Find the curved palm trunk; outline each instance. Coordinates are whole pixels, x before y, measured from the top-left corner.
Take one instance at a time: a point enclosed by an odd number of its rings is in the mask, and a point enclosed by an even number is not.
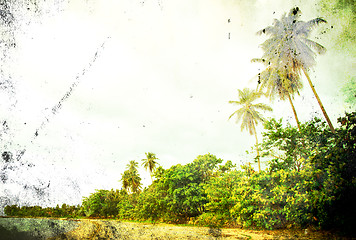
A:
[[[289,93],[288,94],[288,98],[292,108],[294,115],[294,116],[296,120],[299,131],[301,132],[300,122],[299,121],[295,108]]]
[[[307,72],[305,68],[303,66],[302,68],[304,73],[307,78],[308,81],[310,86],[311,87],[314,94],[322,111],[325,118],[326,119],[329,126],[332,132],[335,133],[335,130],[331,122],[321,101],[315,89]]]
[[[261,171],[260,162],[260,158],[258,146],[258,140],[256,131],[254,122],[253,124],[252,124],[255,137],[256,141],[256,149],[257,153],[258,165],[259,172]]]

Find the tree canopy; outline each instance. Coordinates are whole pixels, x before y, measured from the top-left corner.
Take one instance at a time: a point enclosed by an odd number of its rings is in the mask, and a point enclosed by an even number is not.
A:
[[[229,119],[236,115],[236,122],[242,120],[241,127],[241,131],[245,129],[248,130],[251,135],[255,135],[256,142],[256,146],[258,165],[259,171],[261,171],[259,155],[258,144],[258,139],[257,137],[256,126],[260,120],[262,123],[264,120],[261,113],[257,110],[269,111],[273,111],[271,107],[263,103],[252,103],[262,96],[261,92],[257,92],[250,89],[246,88],[242,90],[238,90],[239,94],[239,100],[235,101],[229,101],[229,103],[240,106],[240,108],[230,115]]]

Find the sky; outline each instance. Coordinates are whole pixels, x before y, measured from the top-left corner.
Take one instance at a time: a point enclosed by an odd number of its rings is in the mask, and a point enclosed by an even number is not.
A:
[[[260,0],[246,2],[234,0],[156,0],[146,1],[118,0],[56,1],[40,1],[41,14],[30,15],[18,10],[19,27],[15,29],[16,48],[7,51],[6,61],[2,66],[2,75],[10,76],[15,88],[12,92],[2,91],[0,108],[2,121],[6,121],[9,128],[5,134],[3,130],[1,147],[14,153],[27,149],[21,159],[33,167],[25,167],[20,164],[13,171],[7,170],[9,178],[6,184],[1,185],[0,194],[3,203],[17,202],[21,204],[79,204],[83,196],[87,196],[96,189],[121,189],[120,178],[130,160],[141,162],[147,152],[155,153],[161,166],[168,168],[176,164],[185,164],[191,162],[199,155],[210,153],[239,165],[247,163],[255,155],[246,153],[254,144],[255,138],[246,132],[241,132],[234,119],[228,120],[229,116],[237,109],[227,101],[238,99],[238,89],[256,87],[256,75],[263,67],[255,63],[251,63],[251,59],[261,57],[262,52],[259,46],[266,38],[255,34],[297,5],[302,11],[302,20],[306,21],[319,16],[313,1],[280,0],[276,1]],[[345,76],[345,60],[347,56],[337,53],[328,37],[328,32],[335,23],[329,22],[314,31],[313,39],[318,41],[328,49],[327,53],[317,57],[317,65],[309,72],[317,91],[334,125],[347,108],[340,98],[341,79]],[[304,78],[304,90],[294,99],[300,121],[306,121],[315,116],[322,117],[319,107]],[[295,121],[289,103],[278,101],[271,103],[264,99],[275,110],[265,116],[285,119],[295,126]],[[77,86],[55,114],[50,111],[77,80]],[[144,187],[151,183],[149,174],[141,166],[140,171]],[[39,189],[43,189],[41,197],[37,197]],[[263,130],[260,124],[256,130]]]

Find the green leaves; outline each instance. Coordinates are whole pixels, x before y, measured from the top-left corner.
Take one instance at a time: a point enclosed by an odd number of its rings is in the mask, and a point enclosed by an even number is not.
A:
[[[228,119],[235,115],[237,116],[237,122],[241,120],[242,121],[241,126],[241,131],[245,129],[248,130],[251,135],[255,135],[256,145],[258,145],[258,140],[255,126],[261,121],[261,122],[265,121],[261,114],[258,110],[268,111],[272,111],[271,107],[267,105],[262,103],[258,103],[254,104],[253,102],[259,98],[262,94],[261,92],[257,92],[247,88],[242,89],[244,90],[239,90],[239,101],[230,101],[228,102],[234,104],[242,106],[241,108],[235,111]],[[256,147],[259,171],[261,171],[260,165],[259,152],[258,147]]]
[[[300,130],[288,124],[284,127],[282,123],[282,119],[279,120],[271,119],[264,124],[265,132],[262,133],[263,137],[263,142],[261,146],[262,150],[262,156],[270,158],[270,170],[273,171],[280,169],[294,169],[299,170],[303,169],[312,152],[318,151],[328,144],[333,142],[334,136],[326,126],[326,124],[319,119],[315,118],[310,121],[302,124],[300,124]]]
[[[269,229],[283,227],[287,225],[303,225],[305,221],[305,216],[308,216],[307,211],[309,209],[308,202],[303,201],[306,195],[308,185],[304,185],[300,184],[300,172],[280,170],[271,174],[264,172],[258,174],[254,174],[249,177],[240,178],[241,183],[236,186],[233,192],[233,197],[237,203],[230,210],[231,215],[242,225],[248,227],[252,226]]]
[[[206,154],[204,155],[199,155],[193,162],[186,165],[176,165],[166,170],[158,168],[154,174],[158,177],[150,187],[146,189],[140,194],[139,201],[140,216],[146,218],[152,218],[151,212],[155,214],[154,220],[160,218],[167,221],[181,221],[186,220],[192,217],[196,217],[203,213],[205,209],[205,205],[208,201],[205,191],[205,186],[217,173],[218,167],[222,160],[211,154]],[[231,167],[231,164],[227,164],[226,167]]]
[[[272,119],[266,122],[262,149],[266,157],[271,158],[269,171],[255,172],[247,166],[242,166],[242,171],[234,170],[234,164],[229,160],[224,165],[222,160],[211,154],[200,155],[191,163],[184,165],[178,164],[168,169],[158,168],[154,172],[156,179],[151,185],[142,191],[129,193],[125,190],[99,190],[84,199],[80,209],[65,205],[45,210],[39,207],[28,207],[7,206],[5,210],[6,214],[21,216],[43,216],[84,215],[88,217],[108,217],[112,216],[122,219],[148,220],[178,223],[191,223],[209,227],[236,226],[252,227],[266,229],[314,226],[324,228],[338,228],[351,233],[354,229],[353,222],[356,211],[354,204],[356,196],[356,113],[350,113],[339,119],[340,126],[334,135],[323,121],[317,119],[301,124],[301,132],[287,123],[285,127],[281,120]],[[137,163],[132,161],[125,172],[136,172]]]
[[[148,152],[149,153],[145,153],[146,157],[145,159],[142,159],[142,166],[144,166],[145,170],[148,170],[151,176],[151,180],[152,179],[152,175],[154,170],[155,169],[157,164],[156,160],[158,160],[158,159],[154,153]]]
[[[138,164],[136,161],[132,160],[127,166],[127,170],[122,174],[122,178],[121,179],[123,188],[132,192],[132,193],[136,193],[140,191],[141,187],[141,178],[138,173],[137,166],[138,168]]]
[[[124,191],[115,190],[117,191],[111,190],[96,190],[95,192],[91,194],[87,197],[83,198],[82,205],[82,209],[84,213],[87,217],[96,217],[101,216],[105,217],[110,216],[115,216],[118,214],[117,205],[123,198],[123,196],[127,193],[123,190]]]
[[[311,157],[311,166],[314,170],[312,174],[313,189],[313,193],[310,194],[310,198],[313,204],[315,217],[318,219],[318,225],[325,228],[332,227],[337,227],[349,233],[353,232],[353,227],[351,223],[356,213],[356,209],[354,205],[354,200],[356,197],[356,120],[356,112],[351,113],[346,113],[346,116],[338,119],[341,127],[336,130],[336,134],[323,141],[315,155]]]

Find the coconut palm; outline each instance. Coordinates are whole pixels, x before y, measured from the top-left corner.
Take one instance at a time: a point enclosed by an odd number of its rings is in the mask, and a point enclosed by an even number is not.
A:
[[[298,74],[290,70],[294,70],[283,67],[280,67],[272,65],[271,62],[264,59],[252,59],[253,62],[260,62],[267,65],[266,69],[258,74],[258,84],[257,91],[262,92],[260,91],[265,90],[265,94],[270,100],[274,100],[277,96],[281,100],[288,100],[291,105],[293,112],[294,116],[296,120],[299,131],[301,131],[300,124],[295,107],[292,100],[296,92],[299,96],[299,91],[303,86],[299,74]]]
[[[129,181],[130,176],[128,175],[130,175],[128,170],[125,170],[127,171],[123,171],[125,172],[123,173],[121,178],[122,186],[125,190],[129,190],[130,188],[130,179]]]
[[[123,188],[132,192],[137,192],[140,190],[141,186],[141,179],[138,173],[137,166],[138,168],[138,164],[136,161],[132,160],[127,166],[127,170],[122,174],[122,176],[121,180]]]
[[[127,169],[131,172],[137,172],[138,164],[139,163],[134,160],[132,160],[128,163],[130,164],[127,164]]]
[[[154,153],[148,152],[149,153],[145,153],[146,157],[145,159],[142,159],[142,165],[145,169],[149,171],[151,178],[152,183],[153,181],[152,174],[155,168],[156,168],[157,162],[154,160],[158,160],[158,159]]]
[[[261,114],[258,110],[272,111],[272,108],[266,104],[260,103],[253,104],[253,102],[259,98],[262,94],[261,92],[257,92],[247,88],[242,90],[238,90],[239,94],[239,101],[229,101],[229,103],[237,105],[242,107],[230,115],[229,119],[236,115],[236,122],[242,120],[241,127],[241,131],[245,129],[248,130],[251,135],[255,135],[256,143],[256,147],[259,172],[260,170],[260,162],[258,146],[258,140],[257,136],[256,127],[259,121],[265,121]]]
[[[315,89],[308,74],[308,69],[316,64],[315,57],[317,52],[319,54],[325,53],[326,49],[321,45],[309,39],[308,38],[314,27],[321,23],[327,22],[321,18],[316,18],[306,22],[298,20],[301,13],[300,9],[297,7],[292,9],[291,9],[288,15],[284,14],[280,20],[275,19],[273,25],[265,28],[258,32],[258,34],[265,34],[270,35],[270,38],[265,41],[261,46],[264,52],[262,59],[269,59],[274,67],[274,71],[284,67],[289,71],[301,75],[302,71],[306,77],[311,88],[316,98],[326,120],[332,132],[336,132]]]

